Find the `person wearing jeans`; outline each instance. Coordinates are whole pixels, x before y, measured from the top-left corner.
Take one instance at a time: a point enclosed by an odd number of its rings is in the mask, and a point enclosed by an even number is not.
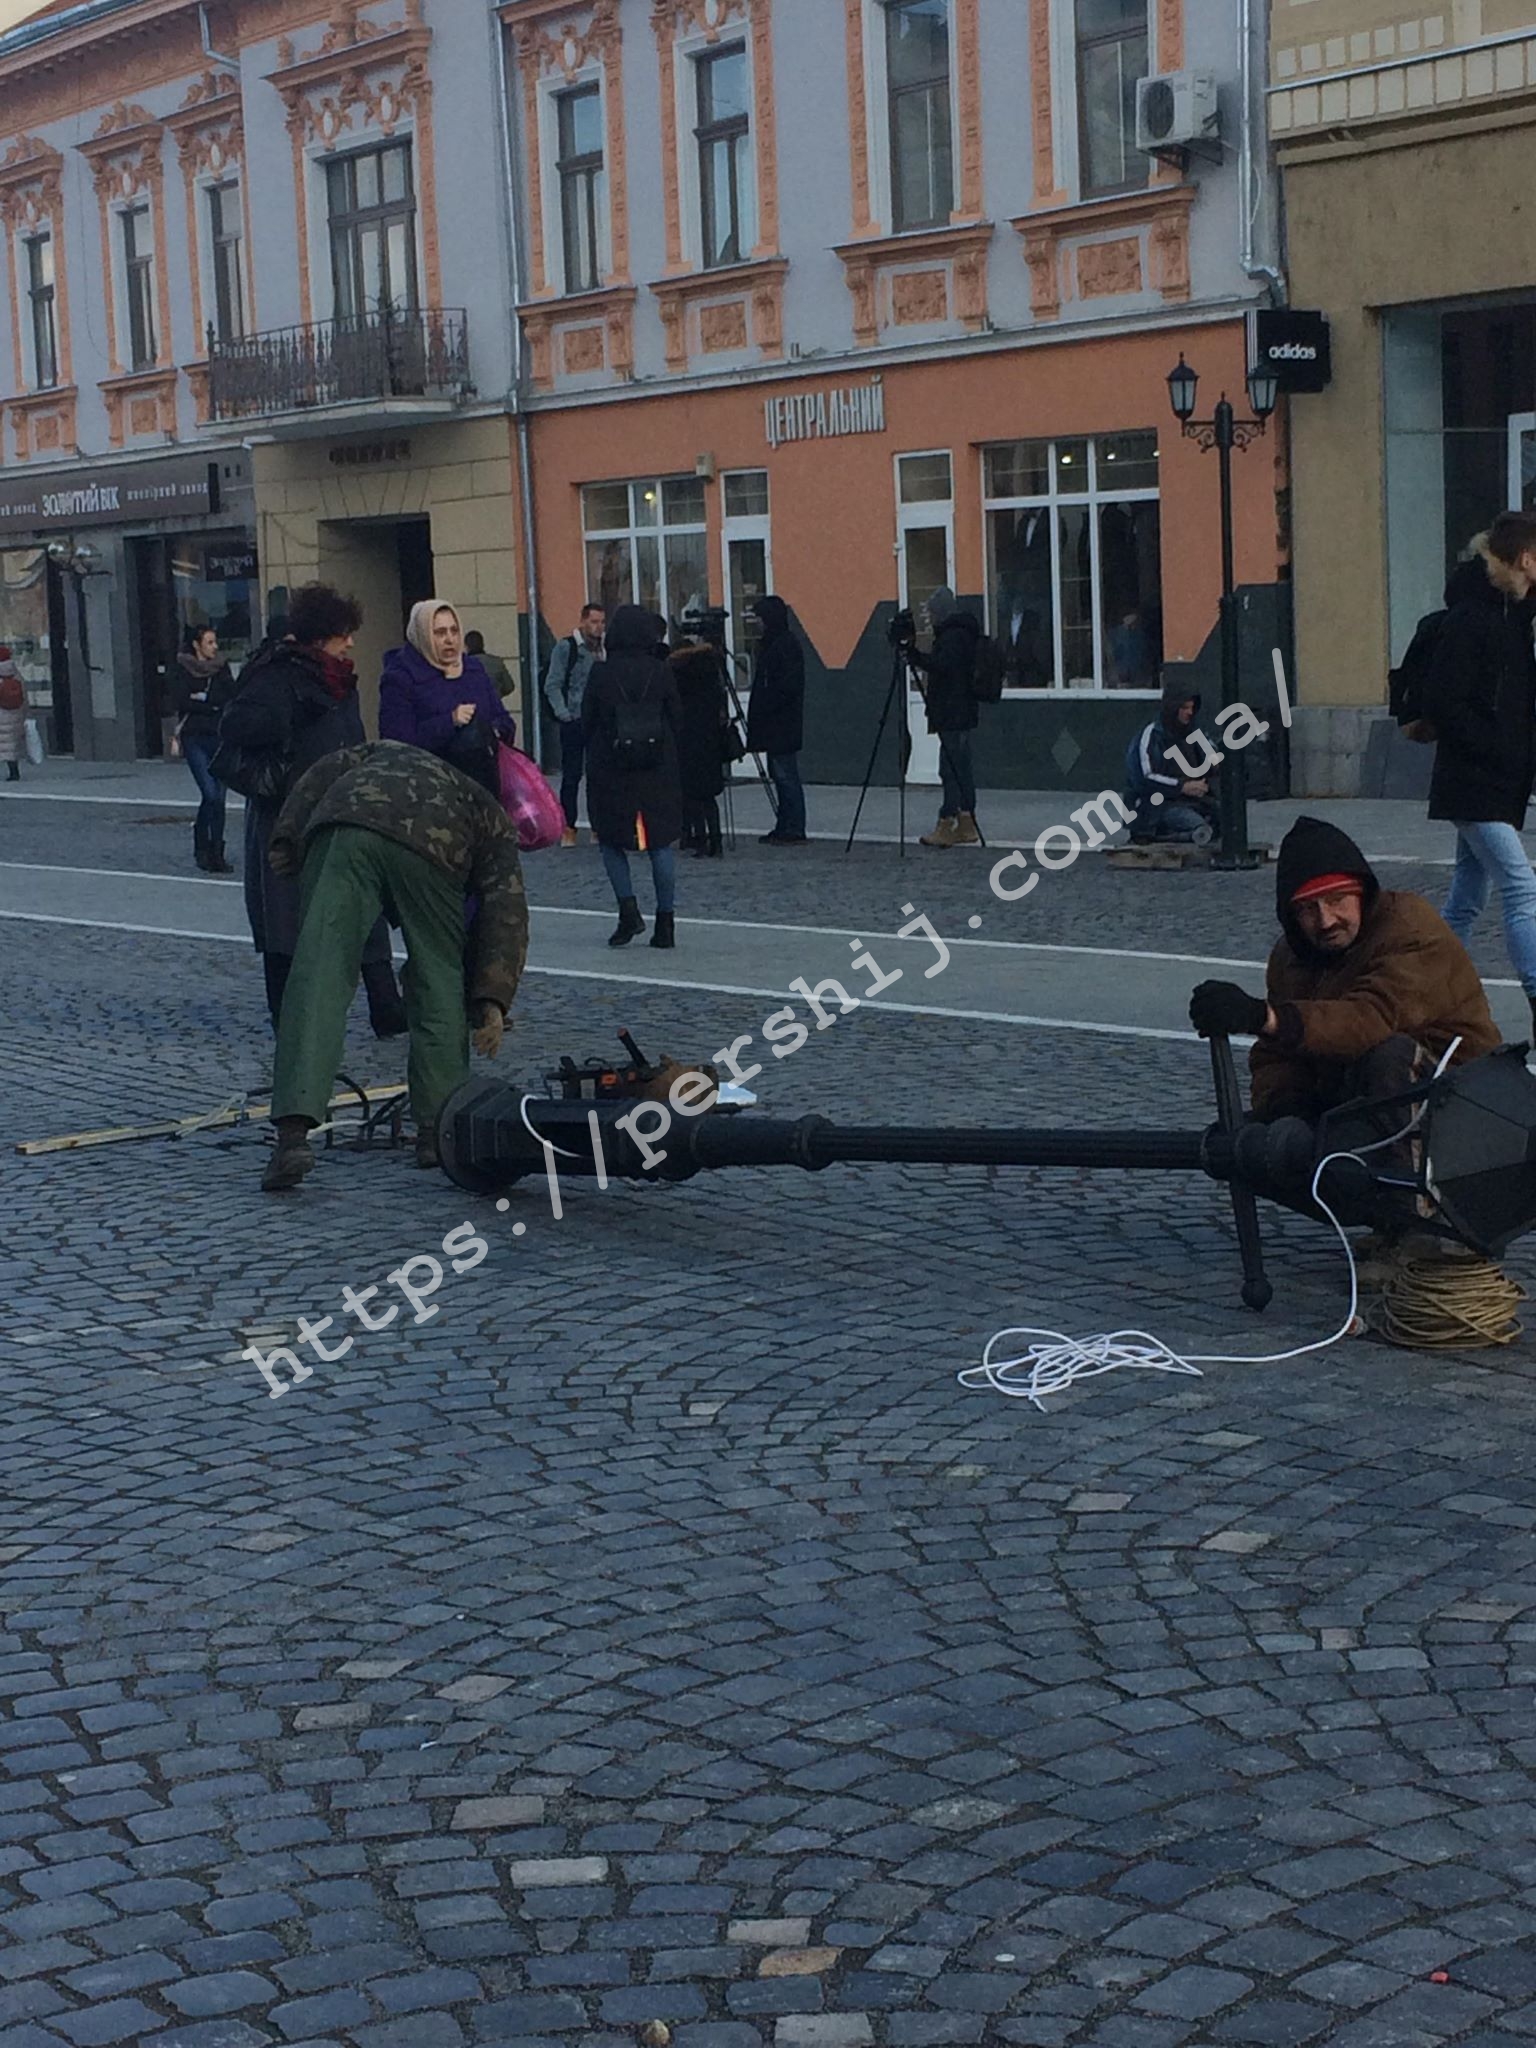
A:
[[[586,738],[583,723],[583,704],[586,685],[594,667],[602,661],[606,616],[603,606],[589,603],[583,607],[577,630],[560,641],[552,652],[545,680],[545,695],[557,722],[560,743],[561,801],[566,823],[561,846],[574,846],[577,842],[577,823],[580,789],[586,762]]]
[[[766,757],[768,770],[777,799],[775,832],[772,836],[776,843],[803,843],[806,838],[806,802],[797,752],[771,753]]]
[[[1477,537],[1447,586],[1446,612],[1424,682],[1424,711],[1438,738],[1428,815],[1456,827],[1456,867],[1443,916],[1457,937],[1466,941],[1494,886],[1499,888],[1507,950],[1532,1007],[1532,1028],[1536,1035],[1536,880],[1520,837],[1536,775],[1536,645],[1536,515],[1515,511],[1501,513],[1487,533]]]
[[[972,730],[968,728],[942,729],[938,732],[942,793],[942,815],[949,818],[974,817],[976,797],[972,752]]]
[[[210,762],[217,747],[220,716],[235,690],[233,676],[212,627],[189,627],[177,662],[181,672],[177,699],[178,735],[181,751],[195,780],[201,799],[194,823],[194,860],[199,869],[224,876],[234,871],[225,858],[225,789],[211,773]]]

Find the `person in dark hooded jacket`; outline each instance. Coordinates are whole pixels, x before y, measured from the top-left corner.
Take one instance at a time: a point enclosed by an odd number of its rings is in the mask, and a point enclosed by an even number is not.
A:
[[[981,844],[974,816],[976,801],[971,735],[980,721],[974,674],[982,628],[972,614],[961,609],[953,591],[943,585],[928,599],[927,612],[934,628],[934,642],[928,653],[912,648],[908,657],[918,672],[926,705],[928,729],[939,739],[942,797],[940,817],[934,830],[921,838],[922,845],[939,848]]]
[[[1461,940],[1469,937],[1495,885],[1500,894],[1507,950],[1536,1017],[1536,878],[1521,837],[1536,771],[1536,649],[1533,645],[1536,593],[1536,517],[1520,512],[1502,513],[1453,574],[1446,592],[1447,610],[1424,683],[1424,711],[1439,740],[1431,784],[1429,817],[1454,823],[1456,830],[1456,867],[1444,911],[1446,922]]]
[[[1314,1123],[1328,1110],[1359,1098],[1390,1096],[1413,1084],[1454,1045],[1453,1065],[1483,1056],[1500,1044],[1479,976],[1459,939],[1427,900],[1410,892],[1383,891],[1360,849],[1342,830],[1324,821],[1301,816],[1286,835],[1277,860],[1277,910],[1284,934],[1269,958],[1265,995],[1252,995],[1236,984],[1212,981],[1197,986],[1190,1003],[1190,1019],[1201,1036],[1252,1035],[1252,1112],[1260,1122],[1296,1115]]]
[[[803,745],[804,661],[802,650],[791,628],[787,605],[778,596],[764,595],[751,606],[763,629],[754,667],[747,718],[747,745],[751,752],[765,755],[777,802],[776,825],[760,842],[769,845],[806,844],[806,807],[798,757]]]
[[[582,701],[590,824],[619,907],[619,922],[608,943],[623,947],[644,930],[627,857],[631,850],[648,854],[657,901],[651,946],[670,950],[675,944],[675,845],[682,833],[683,807],[678,747],[681,710],[677,687],[666,658],[664,621],[639,606],[619,606],[607,630],[604,658],[589,675]]]
[[[1127,750],[1127,799],[1137,813],[1130,833],[1133,841],[1165,840],[1204,844],[1211,838],[1214,813],[1207,780],[1189,775],[1189,746],[1199,715],[1202,698],[1180,682],[1166,684],[1158,717],[1145,726]]]
[[[720,654],[686,617],[681,621],[682,643],[671,653],[670,666],[680,699],[679,756],[684,819],[683,845],[697,857],[720,858],[723,852],[718,798],[724,793],[725,742],[729,724],[729,708]]]

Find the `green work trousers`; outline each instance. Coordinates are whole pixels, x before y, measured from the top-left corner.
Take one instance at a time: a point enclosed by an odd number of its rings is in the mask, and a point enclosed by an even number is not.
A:
[[[323,1123],[344,1048],[346,1021],[369,932],[381,913],[402,928],[409,955],[403,986],[409,1029],[408,1077],[411,1105],[418,1128],[433,1128],[445,1100],[468,1078],[469,1058],[464,973],[464,893],[455,880],[429,859],[378,833],[349,825],[322,829],[308,843],[303,869],[301,926],[278,1024],[272,1118],[302,1115]]]

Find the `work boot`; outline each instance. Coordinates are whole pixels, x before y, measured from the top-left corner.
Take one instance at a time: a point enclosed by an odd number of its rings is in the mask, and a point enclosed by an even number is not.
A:
[[[957,822],[957,837],[954,843],[960,845],[981,845],[981,837],[973,814],[968,812],[960,812]]]
[[[567,825],[562,831],[559,843],[562,848],[571,848],[578,845],[578,834],[575,827]]]
[[[931,848],[946,849],[960,843],[960,831],[958,819],[949,817],[941,817],[933,831],[921,837],[920,844]]]
[[[420,1127],[417,1132],[415,1142],[415,1164],[421,1170],[433,1170],[439,1168],[441,1163],[438,1139],[435,1127]]]
[[[673,912],[663,912],[658,910],[655,915],[654,928],[650,942],[652,948],[668,950],[675,948],[675,921]]]
[[[207,849],[206,862],[207,872],[219,875],[231,875],[234,871],[233,866],[226,860],[224,844],[221,840],[210,840]]]
[[[307,1137],[314,1121],[307,1116],[287,1116],[276,1119],[277,1146],[263,1174],[261,1185],[265,1192],[286,1191],[297,1187],[314,1166],[316,1158]]]
[[[607,942],[612,947],[621,947],[629,945],[633,938],[644,932],[645,924],[638,908],[637,899],[631,896],[621,899],[619,905],[619,923]]]

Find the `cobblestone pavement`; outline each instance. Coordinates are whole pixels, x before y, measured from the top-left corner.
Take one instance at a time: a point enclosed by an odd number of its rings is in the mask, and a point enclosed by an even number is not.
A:
[[[175,2048],[620,2048],[660,2021],[678,2048],[911,2048],[950,2041],[1139,2048],[1518,2042],[1536,2037],[1536,1372],[1529,1344],[1477,1357],[1405,1355],[1363,1342],[1283,1364],[1213,1365],[1202,1380],[1125,1373],[1078,1389],[1044,1416],[955,1383],[993,1329],[1018,1321],[1083,1331],[1137,1324],[1198,1352],[1280,1352],[1337,1326],[1342,1263],[1323,1231],[1267,1217],[1278,1301],[1263,1322],[1242,1313],[1220,1192],[1193,1180],[890,1168],[721,1176],[669,1190],[567,1188],[563,1220],[530,1188],[502,1216],[388,1153],[330,1152],[297,1198],[261,1198],[262,1134],[248,1130],[0,1165],[0,1394],[0,2044]],[[33,1136],[209,1106],[266,1077],[255,961],[232,946],[7,923],[3,1130]],[[762,1081],[766,1107],[878,1120],[1204,1123],[1209,1081],[1202,1048],[852,1015]],[[959,918],[980,875],[822,849],[776,858],[753,849],[723,869],[685,864],[695,906],[839,920],[910,900]],[[520,1072],[603,1047],[621,1022],[657,1050],[704,1053],[761,1024],[761,1002],[531,979],[504,1060]],[[1267,881],[1205,876],[1157,888],[1158,938],[1258,958],[1270,934]],[[1037,895],[1038,937],[1146,946],[1151,879],[1082,866]],[[184,830],[9,814],[3,858],[179,866]],[[239,1350],[291,1341],[302,1315],[353,1347],[278,1402]],[[603,902],[593,857],[548,857],[535,899]],[[418,1322],[388,1274],[429,1254],[445,1272]],[[359,1079],[392,1078],[400,1056],[360,1035],[348,1050]],[[346,1285],[400,1307],[375,1333],[342,1312]],[[470,1218],[490,1250],[455,1274],[442,1239]]]

